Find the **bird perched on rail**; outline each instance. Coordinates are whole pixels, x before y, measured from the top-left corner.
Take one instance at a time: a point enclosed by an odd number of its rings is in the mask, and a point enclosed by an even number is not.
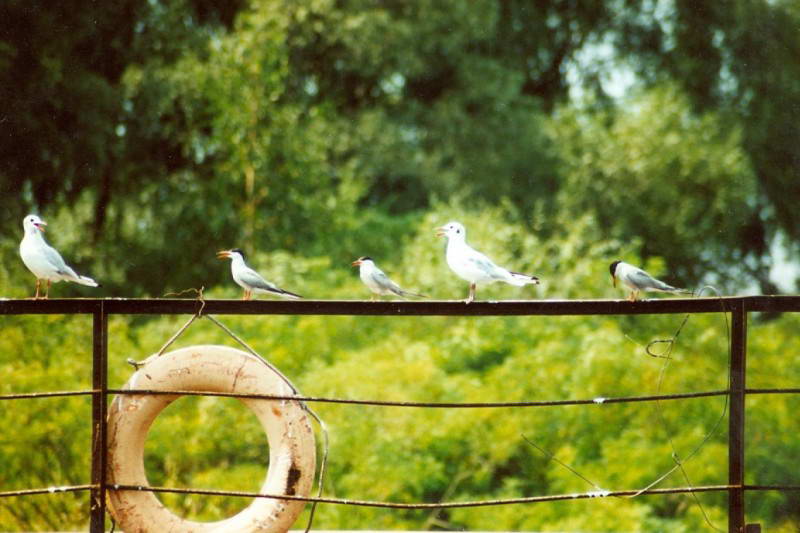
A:
[[[253,292],[267,294],[271,294],[290,299],[296,299],[303,298],[299,295],[282,289],[272,283],[266,280],[254,270],[246,265],[243,251],[237,248],[236,249],[224,250],[217,253],[218,259],[223,259],[227,258],[231,259],[231,268],[232,276],[235,282],[244,289],[243,300],[250,300]]]
[[[366,255],[350,263],[352,267],[359,266],[359,274],[361,281],[372,291],[371,301],[375,300],[377,295],[385,295],[394,294],[402,298],[411,297],[417,297],[424,298],[425,296],[401,289],[399,285],[390,279],[381,269],[377,267],[372,259]]]
[[[44,299],[48,299],[51,282],[69,281],[88,286],[95,287],[101,286],[91,278],[77,274],[71,267],[66,264],[59,252],[49,245],[42,235],[47,224],[36,215],[30,214],[23,219],[24,236],[20,244],[19,250],[22,260],[26,266],[37,278],[34,300],[40,298],[40,285],[43,280],[47,281],[47,285]]]
[[[537,277],[510,271],[498,266],[485,255],[471,248],[466,242],[466,232],[464,226],[458,222],[452,221],[437,229],[437,236],[446,236],[448,240],[446,252],[447,263],[453,272],[470,283],[470,291],[466,303],[474,301],[476,286],[480,284],[487,284],[500,281],[516,286],[523,286],[529,284],[539,284],[540,280]]]
[[[635,301],[640,291],[651,291],[675,293],[690,293],[691,291],[684,289],[671,286],[653,277],[643,270],[627,263],[618,260],[611,263],[609,268],[612,278],[612,283],[615,288],[617,280],[629,287],[632,291],[627,299],[630,301]]]

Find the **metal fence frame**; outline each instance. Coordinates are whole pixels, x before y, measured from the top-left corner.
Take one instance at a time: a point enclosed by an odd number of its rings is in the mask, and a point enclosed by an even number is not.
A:
[[[461,301],[398,301],[376,302],[341,300],[260,301],[206,300],[202,302],[204,315],[358,315],[389,316],[555,316],[728,313],[731,319],[729,389],[720,392],[729,396],[728,485],[690,488],[678,492],[728,491],[729,533],[745,532],[745,492],[760,490],[800,491],[800,485],[745,485],[745,400],[747,394],[800,394],[800,389],[747,389],[746,384],[747,324],[749,313],[800,312],[800,296],[746,296],[740,297],[647,300],[634,302],[615,300],[554,300],[475,302],[468,305]],[[97,533],[104,531],[106,512],[106,492],[109,488],[106,479],[107,411],[109,395],[121,392],[109,389],[107,378],[108,356],[108,317],[115,314],[136,315],[154,315],[195,314],[200,306],[199,300],[185,299],[55,299],[51,300],[0,300],[0,315],[67,314],[92,314],[93,320],[92,391],[38,393],[0,396],[0,400],[29,397],[92,395],[92,449],[91,484],[60,488],[62,492],[90,490],[90,532]],[[53,489],[32,489],[22,491],[0,492],[0,497],[53,493]],[[647,491],[653,494],[676,492],[672,489]],[[154,492],[182,492],[178,490],[154,488]],[[344,503],[324,498],[316,498],[319,502]],[[213,495],[222,491],[189,491]],[[537,501],[537,497],[518,499],[525,502]],[[716,395],[721,391],[699,394]],[[747,531],[758,529],[749,524]],[[632,398],[619,401],[638,401]],[[576,495],[564,495],[572,499]]]

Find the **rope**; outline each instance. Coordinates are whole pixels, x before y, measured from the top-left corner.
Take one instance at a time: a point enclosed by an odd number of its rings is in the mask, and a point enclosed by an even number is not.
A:
[[[81,391],[59,391],[45,392],[23,393],[0,395],[0,400],[31,399],[79,396],[90,395],[102,392],[99,390],[83,390]]]
[[[163,296],[180,296],[187,293],[195,292],[199,307],[192,317],[175,332],[153,357],[159,357],[198,319],[204,316],[225,332],[249,353],[265,364],[272,371],[288,386],[293,393],[291,397],[280,398],[294,401],[298,401],[302,407],[318,424],[323,437],[323,454],[320,467],[317,498],[321,498],[323,489],[329,452],[329,435],[327,426],[321,418],[301,399],[299,391],[285,374],[263,357],[229,328],[211,315],[203,315],[205,304],[203,293],[204,287],[202,286],[198,289],[192,288],[176,293],[168,293]],[[311,508],[305,533],[309,532],[312,526],[318,501],[311,500]],[[216,396],[257,397],[271,398],[266,395],[238,395],[221,393],[217,394],[207,394],[203,395]],[[128,358],[128,362],[137,370],[147,361],[138,362]],[[122,392],[110,390],[108,392]],[[131,391],[124,391],[124,393],[131,393]]]
[[[180,296],[187,293],[196,293],[196,300],[199,304],[199,308],[190,318],[159,350],[155,355],[157,357],[161,356],[169,346],[173,344],[195,320],[201,317],[206,304],[203,294],[204,286],[201,286],[199,289],[195,288],[186,289],[177,293],[166,293],[163,297],[176,296]],[[136,371],[146,362],[142,361],[136,361],[131,358],[127,358],[127,363],[134,367]]]
[[[231,330],[211,315],[205,316],[224,331],[251,354],[260,360],[281,378],[293,392],[295,396],[289,399],[299,402],[302,407],[318,424],[323,437],[323,455],[320,467],[317,498],[321,498],[326,474],[329,451],[329,435],[327,426],[322,419],[303,401],[298,399],[299,391],[289,379],[276,367],[258,353]],[[312,501],[309,517],[304,533],[309,533],[312,526],[318,501]]]
[[[418,408],[514,408],[518,407],[525,408],[564,406],[593,405],[646,402],[662,400],[677,400],[721,396],[729,395],[729,390],[722,390],[699,392],[630,397],[599,397],[592,399],[541,401],[487,402],[416,402],[349,399],[322,397],[274,395],[183,390],[123,389],[108,389],[107,392],[115,394],[188,395],[294,401],[389,407]]]
[[[672,458],[676,465],[664,475],[643,489],[649,489],[676,470],[680,470],[687,484],[691,487],[692,483],[683,465],[698,453],[718,430],[727,413],[728,408],[729,396],[726,394],[722,412],[711,429],[697,446],[682,460],[679,456],[672,436],[672,432],[668,432],[668,442],[672,451]],[[707,284],[691,296],[698,297],[706,290],[712,291],[720,300],[722,307],[722,315],[725,323],[728,352],[728,390],[731,390],[730,382],[731,378],[731,337],[730,326],[724,304],[721,299],[721,294],[713,287]],[[691,316],[687,313],[684,317],[679,327],[671,338],[659,342],[667,342],[668,346],[665,356],[665,360],[659,375],[657,394],[661,391],[664,376],[671,359],[671,354],[678,337]],[[716,531],[723,531],[712,523],[697,495],[692,493],[693,497],[701,512],[707,524]],[[656,411],[662,424],[666,427],[667,423],[662,411],[660,402],[656,400]],[[648,347],[647,354],[652,355],[650,350],[652,343]]]
[[[698,297],[706,290],[713,291],[720,301],[725,322],[728,351],[728,388],[724,395],[725,401],[722,413],[711,429],[702,440],[682,461],[679,456],[672,436],[669,431],[667,439],[672,450],[671,456],[675,464],[673,467],[643,488],[629,494],[618,494],[612,491],[607,491],[569,465],[560,460],[553,454],[539,446],[522,434],[523,439],[545,456],[568,470],[573,474],[598,490],[596,494],[629,498],[634,498],[644,494],[651,493],[653,488],[679,469],[690,489],[692,484],[683,465],[698,453],[718,430],[727,413],[729,394],[731,387],[731,333],[723,298],[713,286],[704,286],[692,296]],[[661,408],[661,401],[668,399],[676,399],[680,396],[684,397],[697,397],[692,395],[664,395],[660,394],[667,368],[672,359],[672,352],[680,334],[690,318],[691,314],[687,312],[674,334],[670,338],[653,340],[643,347],[648,356],[664,360],[657,382],[656,395],[650,397],[656,404],[656,411],[662,425],[666,427],[667,423]],[[707,524],[716,531],[723,531],[711,522],[695,491],[689,490],[700,510]],[[664,351],[655,351],[655,346],[665,345]],[[625,333],[624,336],[636,344],[643,346]]]
[[[439,509],[494,506],[598,498],[632,496],[637,490],[606,491],[602,493],[594,492],[563,494],[487,500],[467,501],[459,502],[407,503],[322,497],[311,497],[293,496],[281,494],[267,494],[247,492],[141,486],[137,485],[111,485],[108,490],[141,491],[148,491],[157,493],[199,494],[204,495],[278,499],[282,500],[381,508],[404,509]],[[647,490],[646,494],[658,495],[703,492],[720,492],[741,487],[737,485],[712,485],[708,486],[668,488]]]
[[[6,491],[0,492],[0,498],[5,497],[11,497],[35,495],[86,491],[99,489],[99,486],[94,484],[89,484],[85,485],[65,486],[53,486],[45,488],[16,490],[14,491]]]
[[[249,353],[259,359],[281,378],[295,395],[286,399],[299,401],[303,407],[318,424],[323,435],[323,456],[320,469],[317,500],[313,500],[305,533],[309,532],[312,526],[317,504],[321,500],[329,451],[329,436],[326,424],[305,402],[310,401],[323,401],[367,405],[431,407],[511,407],[557,405],[576,405],[592,403],[619,403],[623,401],[643,401],[642,397],[635,399],[614,399],[598,398],[590,400],[582,400],[551,402],[515,402],[487,404],[437,404],[417,402],[383,402],[363,400],[317,399],[299,397],[299,391],[289,379],[276,367],[263,357],[229,328],[211,315],[205,315],[208,319],[225,332]],[[682,464],[697,454],[716,432],[727,411],[729,387],[728,392],[717,391],[709,393],[692,393],[688,395],[661,395],[660,392],[676,341],[691,316],[688,312],[671,338],[653,340],[644,347],[647,354],[651,357],[664,359],[657,383],[657,395],[646,399],[656,401],[656,411],[662,424],[667,425],[660,404],[662,400],[682,398],[721,395],[725,395],[725,404],[722,414],[712,429],[695,449],[683,461],[679,458],[672,436],[667,436],[675,466],[645,487],[631,494],[623,496],[633,498],[649,492],[652,488],[671,475],[679,468],[687,484],[691,486],[690,479]],[[195,320],[201,317],[205,304],[202,287],[198,289],[188,289],[172,295],[179,296],[188,292],[195,292],[201,305],[195,314],[161,347],[155,356],[161,356],[185,331]],[[594,497],[616,495],[602,488],[581,474],[576,470],[522,435],[523,439],[542,453],[597,489]],[[720,530],[712,524],[696,494],[692,494],[707,523],[715,530]],[[714,287],[706,286],[692,296],[698,297],[707,289],[713,290],[721,300],[719,293]],[[730,330],[722,299],[722,308],[725,319],[728,342],[730,346]],[[663,351],[656,351],[655,346],[666,345]],[[728,371],[730,380],[730,354],[729,352]],[[129,360],[137,369],[140,364]],[[130,395],[136,391],[127,391]]]
[[[230,393],[213,393],[186,391],[108,390],[107,392],[121,394],[191,394],[215,396],[247,397],[298,401],[320,425],[324,438],[324,453],[320,470],[319,487],[316,497],[306,497],[209,490],[179,489],[120,485],[108,486],[109,490],[146,490],[154,492],[164,492],[249,497],[261,497],[311,502],[312,507],[306,532],[310,531],[317,503],[324,503],[407,509],[434,509],[527,503],[603,497],[637,497],[641,495],[691,493],[708,524],[718,530],[710,521],[697,496],[701,492],[725,491],[733,489],[800,491],[799,485],[722,485],[693,487],[684,467],[716,433],[727,413],[731,382],[730,326],[727,315],[726,300],[712,287],[706,286],[692,296],[698,297],[707,289],[713,291],[719,299],[725,321],[729,348],[727,390],[680,394],[577,400],[522,402],[458,403],[405,402],[304,397],[298,394],[291,396],[248,395]],[[662,424],[667,425],[660,404],[663,400],[726,396],[722,413],[711,429],[697,446],[684,459],[678,456],[671,432],[668,438],[675,464],[669,471],[642,489],[636,490],[606,491],[571,467],[524,436],[526,442],[597,489],[593,492],[469,502],[401,503],[343,499],[322,497],[323,487],[329,448],[328,429],[321,419],[306,406],[304,402],[323,402],[349,404],[404,407],[459,408],[542,407],[550,406],[655,401],[657,413]],[[261,360],[282,378],[292,391],[298,392],[289,379],[213,316],[202,315],[206,305],[202,287],[163,295],[178,296],[191,292],[197,293],[198,310],[161,348],[155,355],[160,356],[199,318],[205,316],[226,332],[249,352]],[[648,356],[664,360],[657,382],[657,392],[660,393],[676,341],[691,316],[688,312],[671,338],[654,340],[642,346]],[[98,489],[96,484],[0,492],[0,497],[8,497]],[[0,395],[0,400],[85,395],[95,394],[99,391],[87,391],[30,393]],[[652,488],[680,468],[688,487],[660,489]],[[798,394],[799,388],[783,389],[746,389],[745,394]],[[135,365],[142,364],[128,360]]]

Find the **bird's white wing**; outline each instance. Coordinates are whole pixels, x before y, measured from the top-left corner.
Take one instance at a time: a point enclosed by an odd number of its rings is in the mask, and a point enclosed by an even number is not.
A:
[[[400,294],[402,291],[399,286],[389,278],[381,269],[375,268],[371,274],[371,278],[375,284],[382,288],[393,292],[396,294]]]
[[[278,291],[277,286],[271,283],[266,280],[254,270],[248,267],[241,270],[238,274],[238,276],[243,283],[251,287],[269,291]]]
[[[238,275],[240,281],[254,290],[258,290],[278,295],[285,298],[298,299],[303,297],[301,295],[279,288],[274,284],[266,280],[255,271],[246,266]]]
[[[42,253],[45,259],[52,268],[60,275],[66,278],[73,279],[80,279],[80,277],[70,266],[66,264],[62,257],[57,250],[45,243],[42,249]]]
[[[646,289],[664,291],[672,291],[677,289],[661,281],[654,278],[641,269],[636,269],[631,272],[627,276],[631,283],[640,289]]]
[[[506,279],[509,275],[506,270],[498,266],[490,259],[485,255],[471,248],[465,258],[471,268],[485,277],[493,279]]]

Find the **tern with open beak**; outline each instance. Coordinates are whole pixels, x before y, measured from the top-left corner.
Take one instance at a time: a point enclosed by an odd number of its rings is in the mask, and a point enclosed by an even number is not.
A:
[[[351,267],[359,266],[359,273],[361,281],[372,291],[371,301],[375,300],[377,295],[385,295],[394,294],[402,298],[411,297],[418,297],[423,298],[426,296],[402,290],[397,283],[393,281],[379,268],[378,268],[370,257],[364,256],[351,263]]]
[[[281,289],[272,283],[266,280],[255,271],[246,265],[243,253],[241,249],[224,250],[217,253],[219,259],[231,258],[231,270],[232,276],[235,282],[244,289],[243,300],[250,300],[253,292],[276,295],[284,298],[293,299],[301,298],[300,295]]]
[[[25,217],[23,221],[24,235],[19,248],[20,255],[25,265],[37,277],[35,299],[39,299],[41,281],[46,280],[47,284],[44,300],[48,298],[51,282],[69,281],[88,286],[95,287],[100,286],[96,281],[88,277],[79,275],[69,266],[65,262],[57,250],[52,247],[47,243],[42,235],[47,224],[37,216],[32,214]]]
[[[474,301],[475,293],[477,284],[486,284],[500,281],[516,286],[541,283],[537,277],[510,271],[498,266],[485,255],[471,248],[466,242],[466,234],[464,226],[458,222],[452,221],[437,229],[437,236],[446,236],[448,240],[446,251],[446,257],[449,267],[460,277],[470,283],[470,291],[466,303]]]
[[[654,278],[642,269],[618,260],[611,263],[609,268],[612,278],[612,283],[615,288],[617,280],[630,288],[631,292],[628,298],[629,301],[635,301],[640,291],[651,291],[675,293],[691,293],[688,290],[674,287]]]

